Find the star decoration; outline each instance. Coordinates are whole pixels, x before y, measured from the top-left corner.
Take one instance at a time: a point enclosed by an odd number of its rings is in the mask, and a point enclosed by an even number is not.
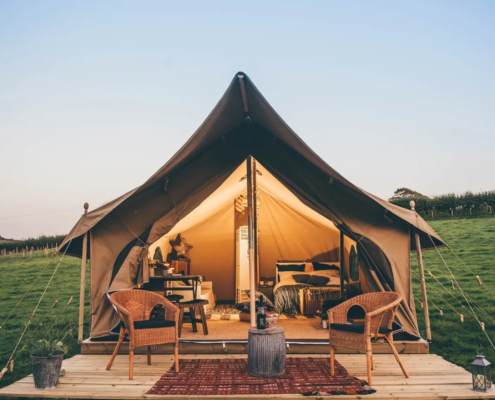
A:
[[[188,244],[187,245],[186,239],[181,237],[181,241],[179,245],[174,245],[174,248],[177,252],[179,259],[181,258],[185,259],[189,259],[189,250],[194,247]]]
[[[181,241],[181,234],[179,233],[176,237],[175,239],[169,240],[169,243],[171,247],[171,252],[167,254],[167,255],[166,259],[167,263],[171,263],[173,260],[177,260],[177,251],[175,250],[175,246],[178,245],[180,245]]]

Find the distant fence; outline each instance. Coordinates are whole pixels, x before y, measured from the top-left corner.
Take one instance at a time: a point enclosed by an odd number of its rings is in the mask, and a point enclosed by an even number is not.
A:
[[[13,257],[18,256],[26,257],[39,256],[48,256],[56,253],[58,246],[64,239],[66,235],[58,235],[56,236],[41,236],[38,238],[31,238],[24,240],[6,241],[0,242],[0,255]]]
[[[429,198],[427,197],[414,197],[394,199],[390,199],[390,203],[409,209],[411,200],[415,201],[415,209],[424,219],[436,219],[457,217],[482,216],[493,216],[493,212],[495,208],[495,191],[486,191],[488,192],[475,193],[467,192],[461,195],[449,194]]]

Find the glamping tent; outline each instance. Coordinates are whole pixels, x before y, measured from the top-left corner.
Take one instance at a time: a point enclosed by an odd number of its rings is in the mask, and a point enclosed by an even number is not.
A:
[[[215,294],[220,301],[235,298],[236,206],[242,205],[246,188],[246,159],[253,157],[256,161],[258,229],[258,282],[262,276],[274,276],[277,260],[340,261],[343,269],[347,256],[358,268],[363,284],[362,291],[397,291],[403,298],[396,320],[410,336],[419,337],[411,284],[410,251],[415,250],[417,241],[423,249],[444,245],[443,241],[422,218],[414,212],[393,205],[368,193],[352,184],[318,157],[283,121],[244,73],[237,73],[219,102],[198,130],[166,164],[142,185],[101,207],[82,216],[65,239],[59,250],[75,256],[89,257],[91,264],[91,338],[106,337],[119,320],[107,298],[107,292],[135,287],[148,280],[148,259],[158,245],[167,253],[168,240],[180,233],[194,246],[191,252],[191,273],[204,275],[214,283]]]

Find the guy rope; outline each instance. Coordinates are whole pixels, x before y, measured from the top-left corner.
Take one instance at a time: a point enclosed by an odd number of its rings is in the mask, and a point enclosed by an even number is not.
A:
[[[19,346],[26,332],[29,327],[31,322],[37,311],[55,275],[58,270],[65,255],[72,241],[72,237],[66,247],[61,257],[48,281],[32,313],[30,313],[29,317],[24,329],[19,338],[5,366],[0,373],[0,381],[8,370],[9,365],[10,365]],[[79,226],[81,219],[76,226],[76,230],[78,226]],[[28,290],[29,291],[32,287],[35,284],[33,283]],[[20,302],[19,303],[13,308],[17,308]],[[38,276],[35,281],[39,278],[39,274]],[[13,311],[8,315],[10,316]]]

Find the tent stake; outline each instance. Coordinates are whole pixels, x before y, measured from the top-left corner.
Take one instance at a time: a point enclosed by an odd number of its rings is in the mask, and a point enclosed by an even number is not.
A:
[[[83,236],[82,252],[81,271],[80,293],[79,312],[78,338],[79,343],[83,341],[83,332],[84,316],[85,294],[86,269],[87,265],[87,245],[88,233],[86,232]],[[85,216],[89,207],[88,203],[84,203],[84,214]]]
[[[419,234],[417,229],[413,227],[414,231],[415,241],[420,277],[423,305],[424,309],[424,313],[426,332],[426,338],[429,343],[432,339],[431,334],[431,330],[427,297],[424,269],[421,244]],[[412,211],[415,211],[415,202],[411,200],[410,204]]]
[[[255,292],[256,288],[255,277],[255,270],[253,230],[253,215],[252,192],[252,158],[250,154],[247,159],[246,165],[247,171],[247,186],[248,208],[248,224],[249,246],[249,261],[250,293],[250,311],[251,327],[256,327],[256,315]]]

